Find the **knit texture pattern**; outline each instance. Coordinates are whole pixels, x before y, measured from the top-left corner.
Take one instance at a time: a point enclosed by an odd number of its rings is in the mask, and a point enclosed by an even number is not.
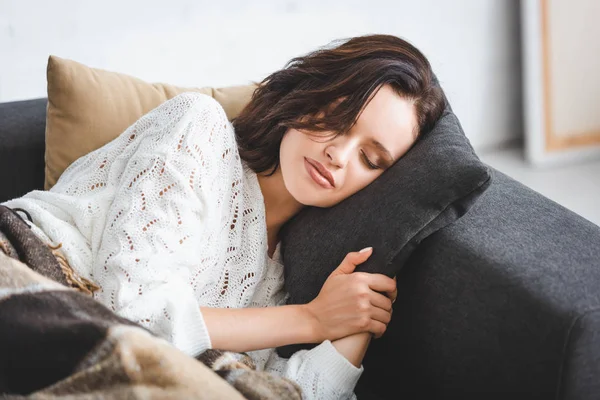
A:
[[[93,297],[121,316],[138,323],[164,338],[189,355],[196,356],[212,346],[200,307],[231,308],[277,306],[286,303],[279,244],[272,259],[268,258],[266,221],[264,202],[256,174],[240,159],[233,128],[220,104],[208,95],[194,93],[184,93],[164,103],[141,118],[114,140],[78,159],[68,167],[51,191],[34,191],[3,204],[25,209],[32,215],[32,231],[51,247],[61,244],[64,257],[78,274],[100,286]],[[279,358],[274,349],[249,352],[257,367],[290,379],[299,384],[306,399],[331,399],[354,398],[353,390],[363,370],[355,367],[336,351],[331,342],[326,341],[313,349],[300,351],[288,359]]]

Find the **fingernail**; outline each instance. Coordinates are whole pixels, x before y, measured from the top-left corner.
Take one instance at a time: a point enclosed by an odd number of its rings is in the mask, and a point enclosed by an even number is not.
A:
[[[367,247],[359,251],[359,253],[363,253],[368,251],[372,249],[372,247]]]

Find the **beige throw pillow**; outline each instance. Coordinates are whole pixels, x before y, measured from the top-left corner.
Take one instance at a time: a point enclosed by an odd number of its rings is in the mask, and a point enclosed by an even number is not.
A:
[[[91,68],[77,62],[50,55],[47,66],[48,100],[46,125],[45,178],[45,190],[51,189],[65,169],[78,158],[100,147],[114,139],[139,118],[165,101],[183,92],[189,91],[202,92],[215,98],[224,108],[229,119],[235,118],[250,99],[252,94],[256,88],[256,84],[221,88],[183,88],[167,84],[151,83],[124,74]]]

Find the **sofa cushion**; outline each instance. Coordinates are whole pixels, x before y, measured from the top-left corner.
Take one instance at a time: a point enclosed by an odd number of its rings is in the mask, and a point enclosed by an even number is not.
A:
[[[478,159],[464,133],[457,118],[448,107],[432,131],[424,134],[412,148],[395,164],[370,185],[332,208],[326,209],[311,207],[305,208],[282,229],[282,254],[285,271],[285,287],[289,294],[289,304],[306,304],[316,297],[328,276],[341,262],[347,253],[369,246],[373,246],[373,254],[366,262],[357,267],[356,271],[381,273],[391,277],[396,275],[419,243],[433,233],[456,220],[468,211],[471,206],[490,184],[489,168]],[[288,357],[296,351],[313,345],[293,345],[280,348],[279,354]]]
[[[151,83],[123,74],[88,67],[79,63],[50,55],[47,66],[48,104],[46,127],[45,178],[44,188],[49,190],[56,182],[64,170],[78,158],[102,146],[115,138],[139,118],[165,101],[185,91],[201,92],[212,96],[222,105],[230,119],[237,115],[250,99],[256,85],[249,85],[215,89],[210,87],[196,88],[183,88],[167,84]]]

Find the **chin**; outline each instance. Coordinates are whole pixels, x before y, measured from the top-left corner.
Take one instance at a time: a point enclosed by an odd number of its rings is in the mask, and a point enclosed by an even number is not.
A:
[[[301,182],[295,181],[296,184],[291,187],[286,184],[289,192],[294,198],[297,202],[305,206],[322,207],[323,199],[319,195],[315,189],[306,185],[302,185]]]
[[[327,208],[331,207],[337,203],[330,200],[324,199],[320,196],[316,195],[315,191],[309,192],[305,191],[295,199],[305,206],[317,207],[322,208]]]
[[[305,206],[318,206],[319,201],[312,196],[311,197],[311,193],[307,193],[307,191],[306,190],[302,191],[300,190],[295,193],[291,193],[297,202]]]

